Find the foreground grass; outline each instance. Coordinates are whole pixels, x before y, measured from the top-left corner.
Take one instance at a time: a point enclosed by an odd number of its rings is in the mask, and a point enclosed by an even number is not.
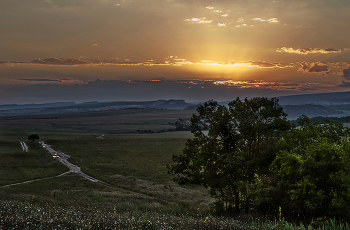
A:
[[[179,203],[166,201],[155,197],[149,196],[115,187],[107,187],[101,184],[91,182],[75,174],[71,173],[63,176],[46,180],[32,182],[31,184],[25,184],[3,188],[0,189],[0,197],[2,197],[0,204],[0,229],[190,229],[257,229],[249,227],[249,221],[243,221],[235,219],[211,216],[209,210],[198,205],[198,207],[192,207]]]
[[[181,214],[176,215],[150,210],[142,210],[124,211],[119,209],[119,207],[112,209],[90,206],[89,208],[77,207],[64,207],[47,205],[43,206],[39,205],[34,202],[0,201],[0,229],[243,229],[247,230],[252,229],[266,229],[305,230],[318,229],[341,230],[350,229],[349,225],[338,224],[335,220],[331,220],[316,228],[311,226],[297,225],[290,224],[284,221],[268,221],[262,222],[252,221],[243,221],[239,219],[224,217]]]

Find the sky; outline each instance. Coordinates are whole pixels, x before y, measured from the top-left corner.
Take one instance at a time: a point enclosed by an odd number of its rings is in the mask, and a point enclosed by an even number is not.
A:
[[[276,96],[329,92],[350,91],[350,0],[150,0],[1,0],[0,5],[0,104],[12,104],[39,103],[61,101],[136,101],[166,99],[183,99],[189,102],[212,100],[229,101],[237,97]]]

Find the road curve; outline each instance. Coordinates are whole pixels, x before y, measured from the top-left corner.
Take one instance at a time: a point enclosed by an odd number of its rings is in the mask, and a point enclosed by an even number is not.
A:
[[[22,149],[24,152],[28,152],[28,147],[24,141],[21,141],[20,143],[22,147]]]
[[[80,167],[77,166],[67,161],[69,160],[70,156],[64,153],[59,151],[55,151],[55,150],[51,148],[51,146],[46,144],[42,141],[38,142],[45,148],[47,149],[52,156],[58,159],[58,160],[69,168],[69,171],[58,176],[60,176],[69,173],[76,173],[93,182],[102,182],[82,172]]]

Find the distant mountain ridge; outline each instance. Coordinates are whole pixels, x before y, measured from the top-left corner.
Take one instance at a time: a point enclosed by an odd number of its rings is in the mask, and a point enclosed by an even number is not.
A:
[[[348,92],[340,92],[326,93],[310,94],[294,95],[277,97],[279,100],[279,104],[282,105],[293,105],[310,104],[331,105],[335,105],[350,104],[350,91],[346,91]]]
[[[80,103],[70,102],[47,103],[45,104],[28,104],[20,105],[16,104],[0,105],[0,116],[11,116],[28,115],[49,114],[72,113],[85,112],[98,111],[115,110],[136,108],[141,109],[149,108],[158,109],[163,109],[182,110],[192,105],[192,104],[187,103],[183,100],[158,100],[156,101],[130,101],[132,102],[125,101],[103,102],[95,102],[97,101]]]
[[[69,102],[63,102],[39,104],[26,104],[22,105],[14,104],[0,105],[0,116],[11,116],[28,115],[49,114],[72,113],[97,111],[114,110],[137,108],[140,109],[151,108],[156,109],[179,110],[189,109],[193,110],[203,103],[188,103],[183,100],[172,100],[140,101],[120,101],[100,102],[94,101],[81,103]],[[342,111],[350,111],[350,91],[345,92],[327,93],[310,94],[296,95],[277,97],[279,100],[279,104],[284,107],[289,119],[292,119],[303,114],[311,117],[320,116],[341,115],[345,113]],[[217,102],[221,105],[228,105],[228,101],[223,102]]]

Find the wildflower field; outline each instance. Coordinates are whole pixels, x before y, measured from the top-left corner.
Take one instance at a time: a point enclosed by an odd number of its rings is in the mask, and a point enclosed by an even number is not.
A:
[[[137,133],[138,129],[161,131],[173,126],[174,121],[179,118],[185,118],[191,112],[175,111],[171,117],[168,111],[152,111],[130,110],[128,115],[127,111],[109,113],[88,113],[69,115],[59,115],[57,120],[43,117],[0,119],[0,229],[318,229],[350,229],[348,225],[331,220],[316,220],[309,224],[287,223],[276,209],[276,215],[264,216],[245,215],[235,216],[215,215],[215,200],[209,196],[204,188],[197,186],[180,186],[172,181],[171,175],[167,174],[166,164],[172,163],[172,154],[179,154],[184,147],[187,139],[193,137],[190,132]],[[70,162],[80,167],[83,172],[103,182],[92,182],[73,172],[58,176],[69,170],[52,156],[37,142],[28,141],[27,136],[32,133],[37,133],[42,141],[51,145],[53,149],[61,151],[71,156]],[[19,141],[25,141],[29,148],[29,152],[23,152]],[[31,183],[13,184],[33,180]]]

